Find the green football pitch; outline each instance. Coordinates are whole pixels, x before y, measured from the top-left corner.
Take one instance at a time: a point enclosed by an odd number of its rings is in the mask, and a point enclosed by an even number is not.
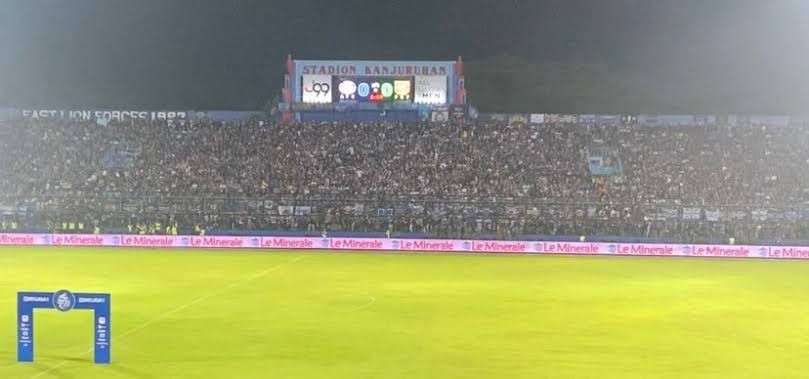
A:
[[[809,262],[675,258],[585,257],[368,253],[285,252],[48,248],[1,248],[0,263],[0,378],[89,378],[384,378],[809,378]],[[16,291],[53,291],[64,288],[77,292],[108,292],[112,294],[112,365],[92,365],[92,317],[90,312],[36,311],[36,363],[16,363]]]

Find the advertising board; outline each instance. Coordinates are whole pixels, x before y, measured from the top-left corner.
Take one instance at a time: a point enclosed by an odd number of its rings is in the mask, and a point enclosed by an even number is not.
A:
[[[391,77],[333,76],[332,81],[332,87],[337,90],[334,96],[334,100],[340,102],[412,102],[413,96],[413,77]]]
[[[414,102],[418,104],[445,104],[447,100],[447,76],[415,76],[415,95]]]
[[[341,237],[337,238],[266,236],[205,236],[99,235],[91,236],[56,234],[0,234],[0,245],[13,246],[29,245],[52,246],[89,246],[215,248],[256,249],[303,249],[436,252],[539,254],[637,256],[668,256],[724,258],[805,259],[809,259],[809,246],[768,246],[734,245],[621,243],[546,241],[460,240],[442,239],[361,238]]]
[[[333,94],[332,87],[332,77],[329,75],[302,75],[302,103],[331,103]]]

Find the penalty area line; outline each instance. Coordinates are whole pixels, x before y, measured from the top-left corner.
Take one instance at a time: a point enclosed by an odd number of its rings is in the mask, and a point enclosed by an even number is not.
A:
[[[267,275],[287,265],[295,263],[307,257],[306,255],[300,255],[294,259],[277,265],[263,271],[257,273],[239,281],[229,284],[219,289],[197,298],[185,304],[161,314],[154,318],[116,337],[117,340],[136,333],[168,317],[191,307],[208,299],[222,294],[234,288],[262,277]]]
[[[309,256],[307,255],[300,255],[294,259],[281,263],[242,279],[224,286],[170,310],[160,314],[153,318],[127,331],[120,335],[115,336],[116,341],[120,340],[134,334],[147,328],[158,322],[211,298],[222,294],[237,287],[265,276],[284,267],[298,262]],[[70,361],[64,360],[59,363],[51,367],[32,376],[30,379],[37,379],[62,367]],[[94,347],[81,354],[82,356],[93,352]]]

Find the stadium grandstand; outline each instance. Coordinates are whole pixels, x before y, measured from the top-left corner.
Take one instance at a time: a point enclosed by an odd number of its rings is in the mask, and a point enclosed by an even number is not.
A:
[[[637,117],[566,117],[551,115],[524,117],[483,116],[463,121],[383,122],[282,122],[254,115],[248,120],[226,121],[172,119],[107,121],[29,117],[2,123],[0,182],[3,231],[87,233],[207,233],[211,235],[275,234],[304,236],[333,235],[487,239],[625,241],[698,243],[795,243],[809,232],[809,155],[804,147],[809,141],[808,130],[775,118],[693,117],[685,124],[650,125]]]

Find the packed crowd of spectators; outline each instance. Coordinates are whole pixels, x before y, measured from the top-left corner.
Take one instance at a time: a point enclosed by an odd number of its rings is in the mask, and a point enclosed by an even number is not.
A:
[[[652,128],[633,125],[600,126],[567,124],[520,125],[480,122],[465,124],[357,124],[339,123],[282,125],[265,122],[112,122],[105,126],[89,121],[22,120],[0,125],[0,205],[34,203],[50,224],[61,225],[66,213],[88,225],[152,223],[158,217],[162,225],[178,222],[185,228],[201,225],[216,229],[403,231],[448,236],[487,234],[510,236],[525,234],[570,235],[622,235],[692,239],[743,234],[764,238],[802,238],[802,220],[779,220],[777,229],[751,221],[685,223],[644,217],[644,204],[688,206],[802,207],[809,198],[809,131],[798,128],[736,127],[721,126]],[[289,199],[287,205],[300,205],[314,198],[319,202],[304,213],[287,215],[274,211],[226,212],[203,205],[191,212],[181,212],[171,207],[130,210],[120,204],[127,198],[178,199],[182,198]],[[606,164],[622,166],[614,177],[596,179],[588,170],[588,151],[607,152]],[[367,204],[362,212],[343,212],[345,203]],[[579,204],[554,213],[552,204]],[[380,214],[378,208],[391,208],[392,214]]]
[[[153,124],[120,124],[101,127],[92,122],[27,123],[6,128],[3,143],[2,191],[13,194],[40,194],[58,192],[102,193],[109,192],[144,195],[264,196],[270,194],[326,194],[330,196],[400,194],[416,193],[431,196],[473,196],[492,195],[585,198],[589,195],[590,187],[581,153],[582,133],[574,129],[552,128],[537,130],[515,126],[487,125],[438,127],[413,124],[299,124],[295,125],[198,123],[181,125]],[[124,170],[104,169],[102,156],[119,143],[140,147],[141,152],[133,166]]]
[[[600,134],[607,144],[619,150],[625,169],[626,185],[611,192],[612,197],[649,200],[670,199],[692,204],[752,205],[759,204],[790,205],[806,203],[809,199],[809,150],[803,148],[809,141],[809,130],[801,128],[769,128],[765,126],[745,127],[712,126],[708,127],[648,128],[612,127],[599,129]]]

